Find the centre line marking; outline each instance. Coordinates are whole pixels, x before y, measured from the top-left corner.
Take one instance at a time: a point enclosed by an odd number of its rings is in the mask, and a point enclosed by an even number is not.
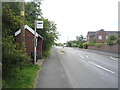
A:
[[[87,59],[89,59],[89,58],[86,54]]]
[[[82,58],[83,58],[83,56],[79,56]]]
[[[103,67],[99,65],[94,63],[95,62],[90,62],[89,60],[89,63],[95,65],[95,66],[104,70],[111,73],[115,74],[116,73],[112,71]]]

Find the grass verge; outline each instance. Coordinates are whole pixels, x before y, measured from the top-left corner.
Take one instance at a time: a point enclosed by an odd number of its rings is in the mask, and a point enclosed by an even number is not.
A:
[[[40,70],[40,66],[36,65],[29,64],[31,65],[28,65],[17,73],[15,73],[15,77],[9,76],[11,77],[4,77],[2,81],[3,85],[3,88],[34,88],[35,87],[37,75],[39,70]],[[13,71],[12,73],[14,73]]]

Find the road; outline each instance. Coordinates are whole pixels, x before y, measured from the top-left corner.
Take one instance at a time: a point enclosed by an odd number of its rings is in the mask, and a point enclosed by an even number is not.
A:
[[[54,47],[51,52],[52,52],[51,56],[44,62],[41,68],[41,70],[39,74],[39,78],[38,78],[36,87],[39,88],[118,88],[118,58],[117,58],[110,56],[102,55],[97,53],[89,52],[88,51],[76,48],[72,48],[66,47],[64,48],[64,52],[62,47]]]

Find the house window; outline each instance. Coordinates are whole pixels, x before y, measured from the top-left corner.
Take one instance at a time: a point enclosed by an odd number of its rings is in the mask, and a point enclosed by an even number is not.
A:
[[[108,36],[106,34],[106,39],[108,39]]]
[[[102,40],[102,36],[100,34],[98,37],[99,40]]]

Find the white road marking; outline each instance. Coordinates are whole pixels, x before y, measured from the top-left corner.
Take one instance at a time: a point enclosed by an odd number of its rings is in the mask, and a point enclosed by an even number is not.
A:
[[[110,57],[111,59],[117,61],[117,58]]]
[[[89,58],[86,54],[87,59],[89,59]]]
[[[81,59],[82,58],[84,57],[80,55]]]
[[[90,62],[89,60],[89,63],[95,65],[95,66],[104,70],[111,73],[115,74],[116,73],[112,71],[103,67],[99,65],[94,63],[95,62]]]

